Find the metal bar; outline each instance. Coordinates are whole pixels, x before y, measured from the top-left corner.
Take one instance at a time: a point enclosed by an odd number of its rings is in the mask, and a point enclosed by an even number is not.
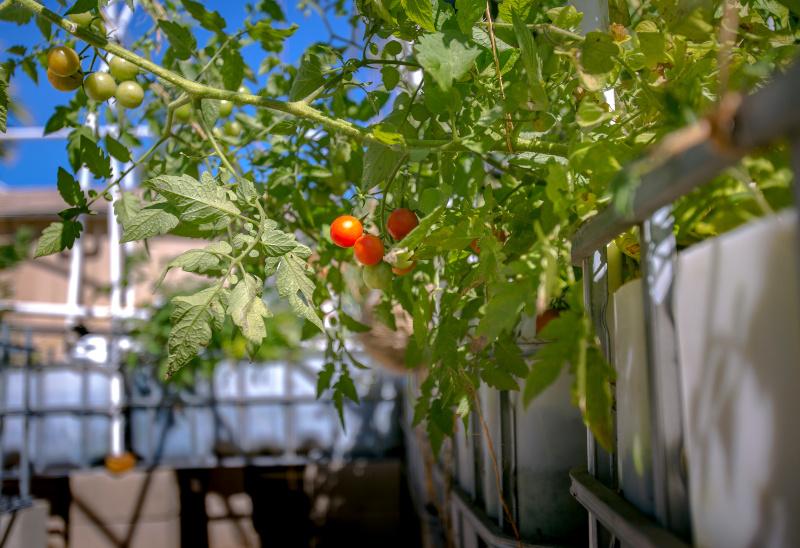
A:
[[[794,174],[794,190],[796,214],[798,215],[797,224],[798,228],[797,235],[797,240],[798,262],[797,266],[798,272],[798,282],[800,286],[800,130],[794,135],[790,145],[791,163]],[[797,309],[800,313],[800,308]]]
[[[651,520],[623,498],[594,478],[584,468],[577,468],[570,471],[571,485],[570,491],[577,501],[599,520],[619,540],[624,544],[638,548],[690,548],[687,544]]]
[[[502,492],[509,508],[511,515],[516,523],[520,523],[518,496],[516,434],[516,414],[515,401],[510,392],[503,389],[500,393],[500,430],[501,434],[500,445],[500,452],[502,479]],[[507,533],[511,525],[504,522],[504,529]],[[502,510],[498,513],[504,521],[505,516]]]
[[[576,233],[572,241],[572,261],[577,265],[592,253],[632,226],[645,220],[660,208],[671,203],[695,188],[709,182],[724,169],[734,164],[747,153],[800,129],[800,109],[795,108],[797,91],[800,87],[800,63],[796,63],[784,74],[780,75],[759,91],[743,99],[733,118],[733,129],[730,136],[731,146],[724,149],[714,142],[709,121],[703,121],[667,136],[652,155],[627,167],[624,173],[638,180],[630,212],[620,212],[612,206],[607,207],[584,224]]]
[[[29,367],[33,358],[32,352],[29,352],[26,357],[25,364],[23,371],[23,406],[25,413],[23,416],[22,433],[22,445],[20,449],[20,473],[19,488],[20,496],[24,498],[28,497],[30,490],[29,432],[30,410],[30,371]],[[32,342],[32,334],[29,330],[26,334],[26,346],[31,346]]]
[[[681,461],[683,446],[682,395],[676,333],[672,308],[672,292],[677,260],[677,245],[673,230],[672,207],[666,206],[655,213],[652,218],[643,223],[641,233],[644,313],[646,329],[648,379],[652,428],[652,450],[655,512],[659,522],[686,539],[690,536],[689,498]]]
[[[0,401],[5,408],[8,400],[6,368],[10,355],[8,348],[11,343],[9,326],[3,323],[0,327]],[[0,501],[3,497],[4,472],[5,468],[5,434],[6,414],[0,411]]]
[[[32,301],[20,301],[0,300],[0,310],[28,315],[52,317],[87,317],[104,319],[113,317],[110,306],[85,306],[74,303],[56,303]],[[123,310],[116,315],[120,318],[129,318],[148,319],[143,309],[130,314]],[[78,294],[78,279],[75,280],[74,299]]]
[[[44,126],[25,126],[23,127],[8,127],[6,133],[0,133],[0,141],[52,140],[63,140],[67,139],[72,130],[68,129],[63,129],[44,135]],[[147,126],[141,125],[127,130],[127,131],[140,138],[146,138],[154,136]],[[116,125],[103,125],[98,128],[99,133],[102,137],[110,133],[113,135],[118,135],[118,129]]]
[[[465,518],[472,528],[487,545],[493,548],[545,548],[545,545],[533,544],[523,541],[517,541],[514,537],[504,533],[492,519],[484,512],[480,506],[471,502],[468,494],[457,485],[453,485],[451,500],[460,517]],[[555,548],[555,545],[547,545],[547,548]]]

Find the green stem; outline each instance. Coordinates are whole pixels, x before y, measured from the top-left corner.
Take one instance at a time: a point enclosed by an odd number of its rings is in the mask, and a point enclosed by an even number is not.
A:
[[[236,175],[237,173],[227,156],[221,148],[216,138],[213,134],[212,128],[210,128],[207,121],[203,115],[199,104],[196,104],[196,110],[199,114],[198,118],[202,128],[206,134],[206,137],[210,142],[214,150],[224,166],[232,175]]]
[[[332,132],[338,132],[359,142],[383,144],[370,130],[362,128],[344,120],[330,117],[302,101],[282,101],[261,96],[217,88],[188,79],[132,52],[88,28],[82,27],[71,21],[64,19],[35,0],[13,0],[20,5],[94,46],[126,60],[151,73],[162,80],[180,88],[192,97],[227,100],[240,105],[247,104],[265,108],[284,113],[313,122]],[[513,145],[516,152],[540,152],[557,155],[565,155],[567,148],[563,145],[531,140],[516,140]],[[449,144],[443,150],[465,150],[464,146],[455,141],[445,142]],[[426,148],[426,142],[420,139],[416,144],[406,148]],[[497,147],[496,152],[505,151],[505,147]],[[559,28],[562,34],[569,32]],[[554,26],[551,31],[556,32]]]

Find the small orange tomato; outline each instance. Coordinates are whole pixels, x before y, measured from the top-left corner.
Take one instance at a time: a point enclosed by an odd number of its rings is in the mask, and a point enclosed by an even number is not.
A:
[[[406,208],[400,208],[393,211],[390,215],[387,221],[387,229],[390,235],[396,240],[401,240],[419,224],[419,220],[414,212]]]
[[[364,265],[374,265],[378,263],[382,260],[384,253],[384,245],[378,237],[368,234],[364,234],[354,243],[354,253],[357,260]]]
[[[396,267],[392,267],[392,271],[395,275],[399,276],[403,276],[408,274],[414,269],[416,265],[416,260],[406,267],[402,268]]]
[[[363,227],[361,222],[355,217],[348,215],[344,215],[335,219],[331,225],[330,230],[330,235],[333,242],[340,247],[353,247],[354,243],[363,235]]]

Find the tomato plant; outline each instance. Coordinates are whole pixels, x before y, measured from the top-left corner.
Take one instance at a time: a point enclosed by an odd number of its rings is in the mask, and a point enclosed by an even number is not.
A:
[[[610,447],[613,369],[605,362],[580,299],[579,272],[571,266],[569,241],[581,224],[604,207],[626,208],[638,177],[624,166],[646,154],[668,134],[712,112],[727,92],[748,92],[788,65],[798,52],[798,14],[793,3],[750,0],[727,5],[737,16],[720,41],[723,12],[716,3],[613,2],[608,27],[580,33],[582,13],[558,0],[484,2],[333,0],[327,9],[350,24],[355,39],[323,32],[296,64],[287,64],[281,51],[295,32],[278,3],[270,0],[249,6],[239,29],[199,2],[167,2],[167,11],[143,3],[141,36],[118,38],[91,3],[77,2],[72,23],[33,0],[13,0],[7,20],[22,24],[35,21],[44,41],[39,48],[10,47],[0,73],[0,129],[4,129],[8,79],[25,73],[34,78],[54,48],[70,48],[53,57],[49,80],[60,90],[80,88],[81,59],[91,75],[107,59],[120,107],[141,107],[141,121],[157,136],[144,151],[115,104],[88,102],[80,91],[45,124],[48,132],[67,129],[69,165],[58,169],[58,188],[67,206],[39,238],[37,256],[69,249],[84,229],[80,218],[121,181],[111,176],[111,157],[128,157],[144,179],[142,193],[123,192],[113,205],[126,243],[171,233],[207,242],[175,259],[168,266],[208,277],[207,285],[173,299],[164,370],[173,375],[194,361],[221,328],[234,330],[252,351],[269,340],[263,290],[272,288],[305,323],[304,333],[325,330],[326,363],[317,392],[330,391],[338,410],[353,395],[347,334],[361,325],[342,311],[362,298],[348,283],[363,263],[373,265],[362,274],[367,285],[387,287],[387,266],[397,277],[376,306],[376,318],[392,326],[391,310],[401,306],[414,321],[405,356],[408,366],[428,369],[415,417],[425,423],[434,449],[452,432],[453,418],[471,411],[475,390],[482,382],[499,389],[519,389],[528,403],[568,369],[574,374],[573,398],[599,442]],[[791,203],[790,172],[785,151],[778,147],[749,158],[674,206],[678,244],[688,245]],[[518,344],[535,337],[524,327],[556,302],[562,311],[541,329],[547,349],[528,357]],[[635,233],[620,238],[620,272],[637,276],[639,261]],[[109,141],[82,124],[88,110],[120,129]],[[85,165],[104,186],[91,195],[81,188],[75,175]],[[246,65],[244,48],[258,49],[259,66]],[[322,231],[331,218],[330,241]]]

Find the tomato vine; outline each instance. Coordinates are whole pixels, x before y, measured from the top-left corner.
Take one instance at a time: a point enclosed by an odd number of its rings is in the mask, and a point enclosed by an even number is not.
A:
[[[271,313],[261,295],[267,279],[307,326],[325,332],[328,351],[317,392],[331,391],[340,413],[344,399],[358,400],[347,368],[362,367],[348,347],[348,334],[370,330],[354,317],[366,285],[382,292],[373,316],[393,328],[397,306],[413,320],[405,357],[408,366],[427,368],[415,419],[425,422],[434,448],[453,430],[454,418],[468,414],[481,381],[502,390],[522,389],[525,402],[531,401],[568,369],[573,373],[573,398],[599,442],[610,446],[613,370],[603,358],[583,306],[569,254],[569,238],[581,223],[604,207],[625,207],[637,180],[622,168],[670,132],[705,116],[728,92],[752,90],[796,56],[798,16],[794,4],[761,0],[734,2],[612,2],[609,27],[580,34],[581,13],[558,1],[384,0],[333,1],[327,8],[350,22],[352,38],[332,33],[306,51],[297,67],[280,62],[279,51],[295,30],[274,0],[262,0],[248,7],[243,28],[230,31],[221,15],[192,0],[143,3],[153,27],[126,46],[104,27],[96,1],[78,0],[62,17],[34,0],[5,0],[0,18],[24,24],[33,18],[48,44],[41,48],[12,47],[0,75],[0,129],[5,129],[9,79],[20,68],[34,79],[51,46],[85,43],[93,60],[79,59],[89,76],[67,105],[56,109],[45,130],[68,128],[69,169],[58,168],[58,188],[68,206],[40,238],[37,256],[69,249],[82,231],[79,218],[120,183],[110,170],[111,156],[140,170],[146,180],[140,193],[123,192],[114,207],[126,241],[144,240],[167,233],[208,240],[208,245],[185,253],[168,265],[211,278],[211,286],[172,300],[168,371],[178,371],[207,346],[216,332],[232,322],[254,352],[267,336]],[[679,242],[688,244],[790,203],[790,175],[781,149],[751,158],[675,206]],[[346,214],[364,223],[363,247],[354,241],[359,261],[329,239],[329,223]],[[89,110],[116,124],[119,133],[102,138],[81,123],[80,114]],[[160,137],[137,159],[130,152],[141,144],[130,130],[134,116]],[[620,236],[626,276],[638,274],[635,233]],[[110,64],[119,103],[136,109],[128,112],[106,108],[113,82],[93,69],[98,58]],[[73,175],[84,166],[105,183],[101,191],[84,193]],[[241,51],[259,46],[265,55],[260,67],[246,66]],[[532,354],[524,350],[542,339],[549,342]],[[201,26],[208,42],[200,46],[195,25]]]

